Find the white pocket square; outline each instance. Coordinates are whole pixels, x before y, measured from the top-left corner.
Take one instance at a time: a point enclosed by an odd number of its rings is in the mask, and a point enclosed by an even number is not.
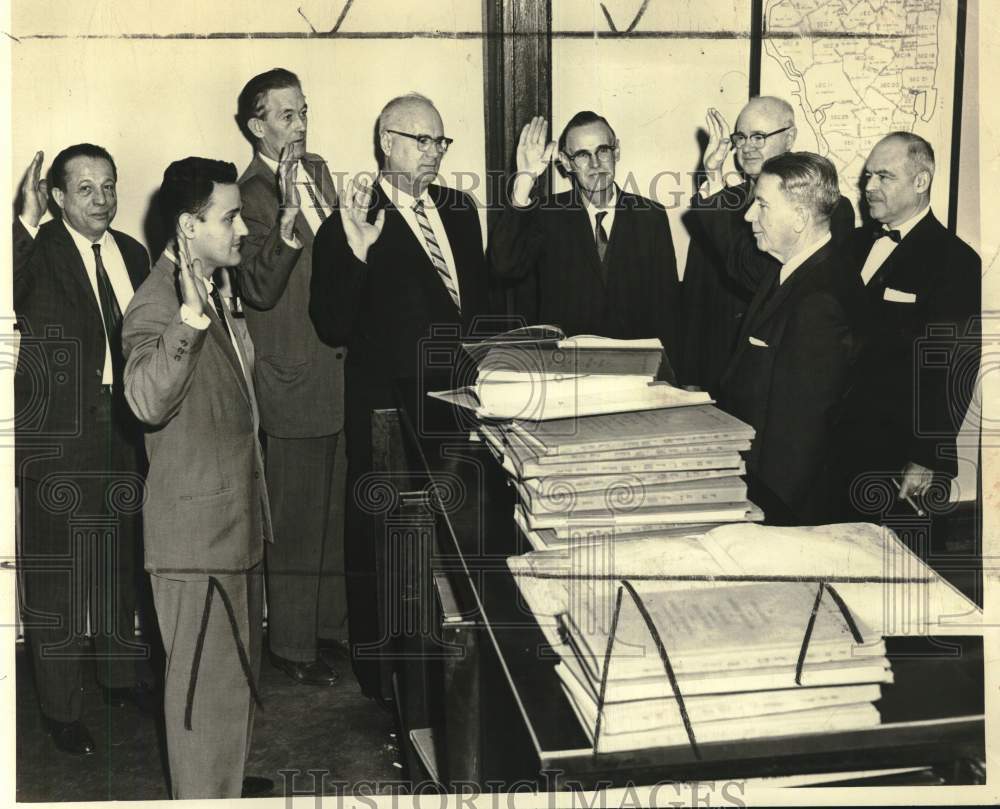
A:
[[[883,296],[884,300],[899,303],[915,303],[917,298],[915,293],[905,292],[894,289],[890,287],[886,287]]]
[[[749,336],[749,344],[759,347],[769,347],[767,343],[764,341],[752,336]]]

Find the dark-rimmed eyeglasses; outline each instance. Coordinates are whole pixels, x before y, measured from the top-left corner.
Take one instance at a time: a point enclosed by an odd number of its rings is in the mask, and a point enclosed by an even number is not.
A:
[[[740,132],[733,132],[730,138],[732,148],[736,149],[740,148],[748,141],[753,147],[758,148],[762,147],[767,139],[775,135],[789,130],[793,126],[789,125],[769,133],[755,132],[748,135]]]
[[[613,159],[615,149],[613,145],[602,144],[593,152],[583,149],[575,152],[571,154],[565,153],[567,158],[576,166],[581,169],[589,166],[593,158],[597,159],[599,163],[607,164]]]
[[[441,154],[446,153],[454,141],[454,139],[442,136],[436,138],[426,134],[413,134],[396,130],[387,129],[386,132],[410,138],[417,141],[418,148],[422,152],[428,152],[433,145]]]

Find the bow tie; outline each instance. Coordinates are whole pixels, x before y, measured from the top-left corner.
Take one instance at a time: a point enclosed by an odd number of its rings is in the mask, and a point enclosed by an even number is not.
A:
[[[900,230],[892,229],[876,228],[873,232],[874,239],[877,240],[882,237],[887,237],[897,244],[901,242],[902,236]]]

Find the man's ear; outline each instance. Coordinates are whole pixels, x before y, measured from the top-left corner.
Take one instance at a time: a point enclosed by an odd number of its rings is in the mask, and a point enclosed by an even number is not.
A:
[[[917,192],[923,194],[929,192],[932,178],[931,174],[926,170],[919,170],[914,177],[914,187]]]
[[[810,213],[806,207],[801,205],[795,207],[795,217],[793,223],[793,227],[796,233],[802,233],[808,226],[810,219]]]
[[[614,145],[614,158],[617,163],[620,159],[621,149],[621,144],[620,140],[616,138]]]
[[[61,211],[64,207],[64,203],[65,195],[63,190],[57,187],[51,187],[51,196]]]
[[[195,215],[187,212],[184,212],[179,215],[177,224],[178,228],[183,235],[189,239],[193,239],[195,234]]]
[[[794,125],[784,133],[786,141],[786,151],[792,151],[797,135],[797,129]]]
[[[389,156],[391,152],[391,148],[392,140],[391,133],[384,131],[379,136],[379,143],[382,151],[385,156]]]
[[[263,137],[264,129],[262,120],[252,116],[247,122],[247,128],[255,137],[259,139]]]

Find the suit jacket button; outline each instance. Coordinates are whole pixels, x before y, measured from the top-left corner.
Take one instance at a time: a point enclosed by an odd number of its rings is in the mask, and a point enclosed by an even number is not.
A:
[[[102,369],[96,369],[95,374],[98,377],[102,377]]]
[[[259,479],[260,475],[259,470],[255,470],[254,473],[254,477],[255,479]]]
[[[338,352],[334,355],[336,359],[343,359],[344,355],[343,352]]]

